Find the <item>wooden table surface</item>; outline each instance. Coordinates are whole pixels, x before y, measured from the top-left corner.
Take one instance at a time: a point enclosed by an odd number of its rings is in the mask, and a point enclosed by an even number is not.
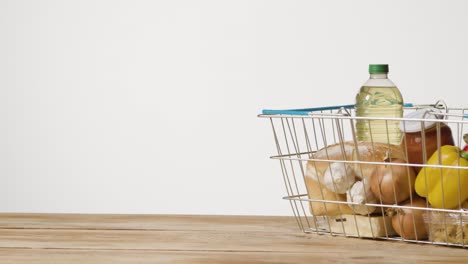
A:
[[[0,263],[77,263],[81,264],[92,263],[232,263],[468,263],[468,249],[429,245],[420,245],[396,241],[384,241],[365,239],[334,237],[326,235],[303,234],[298,228],[294,219],[290,217],[250,216],[205,216],[183,215],[94,215],[72,214],[4,214],[0,215]]]

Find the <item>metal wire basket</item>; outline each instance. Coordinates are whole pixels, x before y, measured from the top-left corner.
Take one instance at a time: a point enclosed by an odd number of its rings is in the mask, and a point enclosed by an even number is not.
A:
[[[405,104],[404,109],[404,118],[356,117],[354,105],[333,106],[305,109],[279,110],[264,110],[258,117],[270,119],[277,153],[270,157],[279,161],[287,195],[283,198],[289,201],[299,228],[306,233],[329,234],[335,236],[370,238],[452,246],[468,248],[468,164],[458,155],[464,153],[459,147],[466,144],[462,136],[468,132],[467,108],[448,108],[443,101],[433,104],[421,105]],[[402,140],[400,146],[386,142],[358,141],[356,134],[356,124],[357,120],[363,120],[370,126],[373,121],[398,122],[402,131]],[[429,114],[421,118],[408,117],[412,112],[425,111]],[[445,145],[451,145],[450,151],[456,151],[449,165]],[[409,125],[420,128],[419,132],[410,131]],[[446,141],[447,131],[452,140]],[[358,190],[359,195],[353,194],[353,190]]]

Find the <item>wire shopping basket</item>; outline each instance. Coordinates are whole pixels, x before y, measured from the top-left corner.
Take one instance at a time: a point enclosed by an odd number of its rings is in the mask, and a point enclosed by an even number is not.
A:
[[[357,117],[353,105],[332,106],[304,109],[280,110],[263,110],[259,117],[269,119],[272,129],[277,153],[270,157],[279,161],[287,195],[283,198],[289,201],[299,228],[305,233],[328,234],[336,236],[397,240],[417,243],[436,244],[468,248],[468,160],[461,156],[468,155],[459,147],[466,144],[463,135],[468,132],[468,116],[465,108],[449,108],[441,100],[435,104],[419,105],[405,104],[404,109],[404,118]],[[386,142],[358,141],[356,134],[356,124],[360,119],[371,128],[373,122],[398,123],[402,134],[401,144],[397,145]],[[423,116],[414,115],[423,112]]]

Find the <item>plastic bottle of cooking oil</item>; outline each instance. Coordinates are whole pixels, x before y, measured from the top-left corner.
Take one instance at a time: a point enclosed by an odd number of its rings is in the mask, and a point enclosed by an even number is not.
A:
[[[401,118],[403,114],[403,99],[399,90],[393,82],[388,77],[389,68],[387,64],[370,64],[369,67],[370,78],[364,83],[356,97],[356,115],[360,117],[367,117],[372,118],[376,117],[382,119],[361,119],[357,120],[356,124],[357,140],[387,143],[398,145],[401,143],[402,134],[399,127],[400,121],[394,121],[386,119],[388,118]]]

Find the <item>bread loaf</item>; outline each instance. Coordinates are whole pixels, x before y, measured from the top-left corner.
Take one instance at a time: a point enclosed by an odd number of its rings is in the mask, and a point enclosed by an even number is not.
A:
[[[352,185],[351,178],[347,170],[345,182],[332,182],[328,179],[324,179],[324,174],[332,163],[346,163],[348,169],[352,169],[356,180],[368,179],[377,165],[371,164],[365,162],[382,162],[388,158],[400,158],[405,159],[404,154],[400,147],[398,146],[374,142],[375,143],[359,141],[355,146],[355,142],[347,142],[331,145],[315,152],[311,158],[312,160],[307,162],[305,180],[309,198],[315,200],[324,200],[332,202],[310,202],[310,210],[313,215],[326,215],[353,214],[353,210],[345,203],[332,203],[333,201],[346,202],[346,193],[342,193],[343,185],[348,186]],[[359,161],[365,163],[357,163],[354,161]]]

